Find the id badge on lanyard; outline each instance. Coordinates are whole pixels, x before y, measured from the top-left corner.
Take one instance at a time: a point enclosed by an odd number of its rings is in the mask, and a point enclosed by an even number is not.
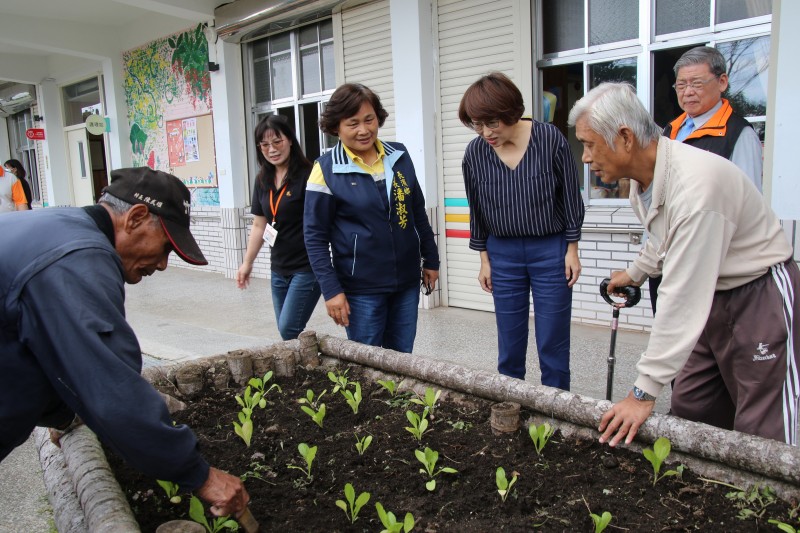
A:
[[[263,236],[263,240],[270,245],[274,247],[278,235],[278,231],[273,226],[274,222],[271,224],[267,224],[265,228]]]
[[[273,204],[273,191],[270,189],[270,206],[273,217],[272,218],[272,223],[266,225],[263,236],[263,240],[268,243],[272,247],[274,247],[279,233],[275,227],[277,215],[278,207],[285,192],[288,184],[284,184],[278,196],[277,201]]]

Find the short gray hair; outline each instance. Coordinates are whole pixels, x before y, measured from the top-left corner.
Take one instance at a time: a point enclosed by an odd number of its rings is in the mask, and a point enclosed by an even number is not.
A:
[[[98,200],[97,204],[104,204],[108,206],[115,215],[123,215],[135,205],[118,198],[104,191]],[[160,223],[158,216],[150,212],[151,222],[156,223]]]
[[[727,72],[727,64],[725,58],[717,49],[706,46],[699,46],[689,50],[682,55],[675,64],[673,69],[676,76],[681,68],[692,65],[699,65],[706,64],[711,72],[715,77],[719,77]]]
[[[586,116],[589,127],[602,137],[610,148],[614,151],[614,141],[621,127],[627,127],[632,131],[642,148],[659,139],[662,131],[638,98],[634,89],[629,83],[621,82],[605,82],[591,90],[582,98],[576,102],[569,114],[568,125],[573,128],[578,120]]]

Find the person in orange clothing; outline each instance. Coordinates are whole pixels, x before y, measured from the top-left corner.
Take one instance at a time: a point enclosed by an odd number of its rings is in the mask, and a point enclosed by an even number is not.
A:
[[[27,200],[28,209],[32,209],[33,197],[30,186],[26,178],[27,174],[23,165],[18,159],[9,159],[4,163],[5,171],[16,176],[19,180],[21,184]]]
[[[762,186],[762,147],[759,137],[749,122],[735,113],[729,101],[722,96],[729,86],[725,57],[716,49],[706,46],[698,46],[684,53],[674,66],[676,81],[674,85],[680,107],[684,112],[669,124],[664,131],[665,136],[717,154],[731,161],[743,171],[761,192]]]
[[[21,183],[19,179],[13,174],[0,167],[0,214],[8,212],[28,210],[28,201]]]
[[[731,161],[747,175],[760,192],[762,189],[762,146],[758,135],[748,121],[735,113],[729,101],[722,96],[729,86],[726,61],[724,57],[717,49],[706,46],[698,46],[684,53],[674,65],[676,80],[674,86],[680,107],[685,111],[665,127],[663,134],[668,137],[719,155]],[[649,284],[652,310],[655,316],[657,306],[658,290],[661,280],[660,272],[651,272]]]

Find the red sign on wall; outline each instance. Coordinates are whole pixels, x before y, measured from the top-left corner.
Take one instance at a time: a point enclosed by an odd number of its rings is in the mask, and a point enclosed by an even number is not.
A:
[[[30,128],[26,130],[26,137],[31,140],[45,140],[45,130],[41,128]]]

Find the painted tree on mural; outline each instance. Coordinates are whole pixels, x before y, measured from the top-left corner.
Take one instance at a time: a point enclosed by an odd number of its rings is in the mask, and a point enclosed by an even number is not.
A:
[[[207,67],[208,47],[201,24],[194,29],[151,42],[146,45],[122,54],[125,71],[124,85],[130,128],[130,139],[135,165],[147,165],[153,168],[159,167],[167,160],[166,143],[164,132],[166,109],[187,102],[195,111],[206,112],[211,109],[210,82]]]
[[[194,30],[180,34],[177,38],[168,38],[169,46],[173,49],[172,56],[172,68],[175,73],[182,75],[185,81],[187,90],[193,99],[207,99],[210,107],[210,78],[207,66],[208,58],[208,45],[203,30],[205,25],[199,24]]]

